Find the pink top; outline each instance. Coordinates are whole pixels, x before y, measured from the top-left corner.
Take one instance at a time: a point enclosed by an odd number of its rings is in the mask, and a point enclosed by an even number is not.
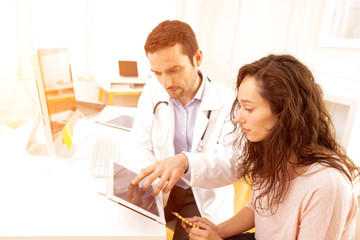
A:
[[[270,215],[267,211],[263,216],[255,211],[255,236],[257,240],[273,239],[282,240],[290,240],[294,239],[305,240],[313,239],[320,240],[322,239],[331,240],[339,239],[344,240],[351,240],[355,239],[355,219],[357,207],[356,195],[351,185],[339,171],[333,168],[323,166],[318,164],[314,164],[302,175],[291,180],[289,189],[283,201],[274,215]],[[259,191],[255,190],[249,202],[246,206],[254,211],[254,197],[259,196]]]

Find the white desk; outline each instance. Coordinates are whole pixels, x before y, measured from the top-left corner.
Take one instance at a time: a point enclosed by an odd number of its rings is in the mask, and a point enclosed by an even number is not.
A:
[[[109,82],[105,81],[100,83],[97,83],[99,88],[99,100],[100,102],[104,102],[104,95],[107,95],[108,99],[108,105],[113,105],[113,100],[114,96],[135,96],[139,97],[141,95],[143,87],[150,78],[128,77],[129,78],[123,77],[118,77],[120,78],[113,82]]]
[[[26,123],[17,129],[12,131],[0,127],[1,156],[0,161],[0,187],[1,191],[0,202],[0,239],[50,239],[166,239],[166,233],[165,226],[142,216],[137,213],[111,201],[104,196],[96,192],[106,187],[106,179],[97,179],[90,176],[89,172],[91,160],[90,154],[96,137],[82,137],[78,147],[79,156],[88,156],[74,161],[44,157],[32,156],[25,153],[25,148],[30,124]],[[87,121],[80,120],[75,127],[86,131],[88,136],[109,130],[115,134],[123,134],[121,130],[118,130]]]

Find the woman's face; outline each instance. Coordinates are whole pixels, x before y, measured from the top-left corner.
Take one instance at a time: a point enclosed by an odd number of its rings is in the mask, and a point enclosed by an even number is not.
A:
[[[266,101],[260,96],[258,87],[256,84],[255,78],[251,76],[246,76],[243,80],[239,87],[238,96],[238,101],[240,105],[240,108],[237,113],[235,119],[236,123],[240,124],[243,131],[246,135],[248,140],[251,142],[259,142],[264,140],[277,121],[277,118],[273,114],[267,101]]]

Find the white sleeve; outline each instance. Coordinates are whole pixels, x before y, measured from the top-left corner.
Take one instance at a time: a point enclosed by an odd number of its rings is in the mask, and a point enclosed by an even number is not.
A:
[[[232,160],[232,145],[233,141],[232,136],[228,134],[233,128],[231,123],[229,119],[224,122],[221,136],[214,150],[215,151],[208,151],[205,153],[186,153],[189,162],[189,166],[191,166],[186,174],[182,178],[186,183],[194,187],[211,188],[222,187],[233,183],[238,181],[235,172],[233,170],[231,162]]]

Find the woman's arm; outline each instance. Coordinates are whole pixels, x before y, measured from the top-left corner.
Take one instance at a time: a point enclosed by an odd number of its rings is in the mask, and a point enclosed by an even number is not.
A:
[[[226,221],[218,225],[218,233],[221,238],[227,238],[241,233],[247,231],[251,229],[255,226],[254,211],[248,207],[244,207],[233,217]]]

